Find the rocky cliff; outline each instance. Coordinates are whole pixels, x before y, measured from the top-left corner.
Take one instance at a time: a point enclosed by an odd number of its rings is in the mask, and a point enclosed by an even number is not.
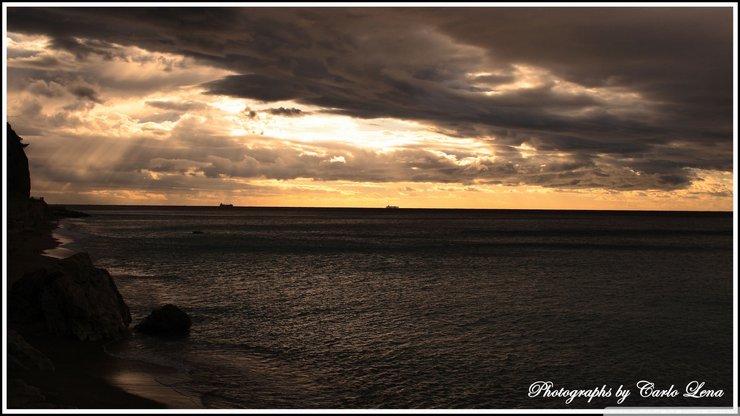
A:
[[[56,261],[45,257],[44,265],[32,264],[19,273],[20,278],[12,283],[8,298],[8,310],[11,324],[34,327],[53,334],[88,341],[119,338],[127,334],[131,318],[129,311],[112,278],[106,270],[95,267],[87,253],[79,253],[65,259]],[[35,236],[51,232],[57,219],[61,216],[69,216],[71,211],[51,209],[42,199],[30,198],[30,174],[22,140],[7,124],[8,174],[8,257],[9,268],[23,256],[28,257],[28,253],[23,253],[24,242]]]
[[[30,176],[28,160],[24,148],[28,144],[23,144],[21,139],[11,127],[10,124],[7,124],[7,141],[6,145],[7,153],[7,174],[8,198],[19,198],[26,199],[30,198]]]
[[[53,212],[42,198],[38,199],[30,197],[31,182],[30,177],[29,162],[24,150],[27,145],[23,143],[23,139],[7,123],[7,141],[6,145],[8,165],[7,174],[8,230],[12,232],[20,230],[28,230],[46,227],[49,222],[55,219]]]
[[[131,315],[111,276],[106,270],[95,267],[87,253],[79,253],[62,260],[42,256],[41,252],[55,245],[51,232],[60,218],[85,215],[58,207],[49,207],[43,199],[30,197],[30,174],[28,160],[21,137],[7,124],[7,131],[7,221],[8,306],[8,406],[12,408],[47,408],[88,406],[92,403],[129,403],[132,397],[143,408],[151,401],[136,398],[113,387],[106,387],[101,378],[88,374],[79,368],[89,366],[87,354],[77,355],[76,350],[94,352],[100,343],[78,341],[99,341],[121,338],[129,333]],[[76,388],[83,379],[86,387],[79,393]],[[92,390],[111,395],[99,398]]]

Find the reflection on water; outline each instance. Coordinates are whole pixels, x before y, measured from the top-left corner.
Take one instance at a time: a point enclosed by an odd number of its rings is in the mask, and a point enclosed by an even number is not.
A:
[[[60,259],[64,259],[76,254],[76,251],[71,250],[63,247],[58,247],[50,249],[44,250],[42,253],[43,256]]]
[[[66,232],[66,228],[64,224],[60,224],[58,228],[52,233],[52,237],[58,242],[58,246],[53,248],[44,250],[41,255],[59,259],[63,259],[71,256],[77,253],[77,252],[66,247],[75,240]]]
[[[162,374],[155,377],[151,371],[144,371],[132,369],[120,368],[110,374],[108,378],[111,383],[129,393],[165,404],[169,408],[203,408],[202,404],[199,399],[181,394],[168,385],[178,383],[177,377],[170,376]]]
[[[200,395],[206,407],[301,408],[601,408],[615,404],[608,398],[566,405],[562,399],[527,398],[529,384],[542,379],[566,388],[630,385],[643,379],[680,389],[693,379],[705,381],[708,388],[726,389],[721,399],[639,399],[634,391],[625,406],[710,406],[732,404],[732,215],[722,214],[610,213],[522,211],[254,209],[87,209],[93,216],[64,222],[75,235],[71,248],[89,251],[99,266],[110,269],[137,322],[154,306],[172,302],[190,313],[194,324],[188,339],[163,341],[135,334],[117,354],[177,368],[190,377],[172,384],[180,391]]]

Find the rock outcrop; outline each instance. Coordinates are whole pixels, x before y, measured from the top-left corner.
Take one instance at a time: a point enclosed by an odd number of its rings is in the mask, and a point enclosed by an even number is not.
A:
[[[8,227],[9,231],[26,231],[36,229],[45,225],[55,217],[43,198],[38,199],[30,197],[31,183],[28,159],[24,149],[27,145],[22,143],[22,139],[7,123],[7,185]]]
[[[191,320],[189,316],[175,305],[167,304],[163,306],[155,309],[140,323],[134,327],[135,331],[151,335],[169,337],[184,336],[188,334],[191,326]]]
[[[13,369],[39,371],[54,371],[55,368],[51,360],[25,341],[22,336],[10,328],[7,334],[7,347],[8,351],[7,360],[9,368]]]
[[[68,258],[59,260],[56,266],[42,269],[26,275],[14,283],[9,294],[9,317],[11,322],[25,324],[43,323],[50,333],[90,341],[121,338],[128,333],[128,327],[131,322],[130,312],[109,273],[105,269],[95,268],[87,253],[78,253]]]
[[[30,174],[28,160],[24,150],[27,145],[22,143],[22,140],[11,127],[9,123],[7,125],[7,141],[6,145],[7,153],[7,194],[9,198],[15,198],[28,199],[30,196]]]
[[[44,402],[48,399],[46,397],[39,388],[26,384],[26,382],[21,379],[8,377],[8,408],[46,408],[51,407]]]
[[[69,218],[80,218],[89,217],[90,215],[86,213],[71,210],[63,206],[53,206],[49,208],[51,213],[56,219]]]

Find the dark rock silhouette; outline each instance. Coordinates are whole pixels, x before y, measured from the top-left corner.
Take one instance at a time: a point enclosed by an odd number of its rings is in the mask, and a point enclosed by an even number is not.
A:
[[[31,231],[46,226],[49,222],[63,218],[73,218],[90,216],[87,214],[70,210],[62,206],[51,207],[41,198],[30,198],[31,181],[30,177],[29,162],[24,150],[27,144],[22,143],[23,139],[14,131],[8,122],[7,128],[8,178],[8,226],[11,231]]]
[[[167,304],[155,309],[140,323],[134,327],[135,331],[151,335],[170,337],[173,336],[183,336],[188,334],[191,326],[191,320],[189,316],[175,305]]]
[[[112,278],[106,270],[94,267],[88,253],[78,253],[68,258],[59,260],[56,266],[42,269],[27,274],[13,284],[9,295],[9,317],[11,322],[29,325],[43,323],[48,331],[53,334],[75,338],[85,341],[91,341],[121,338],[127,334],[131,318],[129,309],[118,291]]]
[[[49,406],[46,402],[47,398],[39,388],[29,385],[23,380],[19,378],[12,378],[8,377],[8,408],[49,408],[55,406]]]
[[[71,210],[63,206],[57,206],[51,206],[49,209],[54,217],[57,219],[68,218],[78,218],[89,217],[90,215],[86,213],[77,211]]]
[[[8,353],[7,358],[9,369],[31,370],[42,371],[54,371],[55,367],[49,358],[44,355],[35,348],[26,342],[24,338],[14,330],[9,329],[7,335],[7,348]]]
[[[7,125],[7,171],[7,194],[9,198],[19,198],[26,199],[30,198],[30,174],[28,160],[24,150],[27,145],[22,143],[22,140],[11,127],[9,123]]]
[[[52,212],[44,200],[30,197],[31,182],[30,177],[29,162],[24,150],[27,144],[22,143],[22,139],[7,123],[7,144],[6,142],[8,166],[7,177],[8,229],[14,231],[20,230],[25,231],[37,229],[48,224],[54,217]]]
[[[57,343],[49,334],[85,341],[116,339],[128,334],[131,321],[130,312],[108,271],[95,267],[86,252],[61,260],[41,257],[41,250],[49,247],[56,221],[61,218],[88,216],[59,206],[50,206],[41,198],[32,198],[29,164],[21,137],[7,124],[7,140],[3,147],[7,153],[7,228],[8,286],[7,385],[8,407],[37,409],[69,407],[59,391],[49,385],[48,380],[82,379],[94,384],[101,381],[83,371],[66,373],[68,365],[82,362],[74,354],[57,359],[55,354],[47,356],[39,350],[51,352]],[[53,363],[48,357],[56,357]],[[29,337],[24,338],[19,332]]]

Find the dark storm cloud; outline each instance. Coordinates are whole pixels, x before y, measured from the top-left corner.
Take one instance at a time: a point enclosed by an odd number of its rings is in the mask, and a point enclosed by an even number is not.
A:
[[[567,79],[588,86],[614,85],[636,87],[644,94],[659,97],[673,97],[669,102],[679,102],[676,97],[708,98],[713,96],[727,100],[727,96],[721,94],[729,85],[732,75],[732,8],[685,8],[677,9],[655,8],[605,8],[589,9],[571,8],[553,9],[530,8],[526,9],[501,9],[494,13],[473,13],[465,16],[450,14],[439,21],[443,30],[461,40],[487,49],[491,55],[505,62],[524,62],[547,68]]]
[[[40,95],[49,98],[57,97],[65,95],[65,91],[63,86],[57,82],[51,81],[47,82],[43,80],[38,80],[28,85],[28,91],[36,95]]]
[[[268,114],[286,117],[299,117],[304,115],[304,113],[301,109],[293,108],[277,107],[279,108],[273,108],[265,110]]]
[[[70,92],[77,97],[82,99],[91,101],[96,103],[100,103],[101,101],[99,97],[97,92],[92,88],[87,86],[76,86],[71,88],[70,87]]]
[[[100,41],[95,39],[85,40],[81,40],[70,37],[56,37],[52,39],[51,46],[56,49],[66,51],[74,55],[79,60],[85,60],[89,55],[94,54],[102,56],[107,59],[111,59],[118,54],[116,54],[116,48],[108,42]]]
[[[493,137],[496,147],[529,145],[543,154],[532,157],[544,160],[548,153],[564,152],[584,164],[557,173],[537,174],[500,163],[477,172],[431,163],[419,163],[413,171],[401,170],[408,180],[469,181],[473,176],[505,183],[538,183],[544,186],[582,187],[596,185],[620,189],[656,188],[671,189],[688,185],[694,179],[689,168],[732,170],[732,8],[562,8],[358,9],[95,8],[8,8],[8,30],[16,32],[45,34],[53,38],[52,47],[65,50],[84,60],[89,54],[111,55],[112,43],[183,55],[239,73],[204,84],[209,93],[249,98],[267,102],[291,100],[324,108],[329,112],[364,118],[391,117],[421,121],[454,137]],[[322,179],[356,177],[366,180],[399,180],[377,174],[385,169],[359,168],[348,163],[327,173],[316,169],[303,172]],[[545,83],[533,88],[507,90],[502,87],[519,79],[521,66],[544,70]],[[245,161],[241,171],[214,160],[210,175],[222,169],[247,173],[253,168]],[[296,158],[288,170],[316,162],[309,158]],[[581,88],[569,92],[554,83],[556,78]],[[598,89],[607,96],[590,93],[586,88]],[[618,98],[618,94],[632,94],[629,99]]]
[[[267,102],[302,98],[307,92],[300,83],[288,80],[253,74],[247,75],[239,75],[229,76],[222,79],[205,84],[211,94],[227,95],[250,98]]]

